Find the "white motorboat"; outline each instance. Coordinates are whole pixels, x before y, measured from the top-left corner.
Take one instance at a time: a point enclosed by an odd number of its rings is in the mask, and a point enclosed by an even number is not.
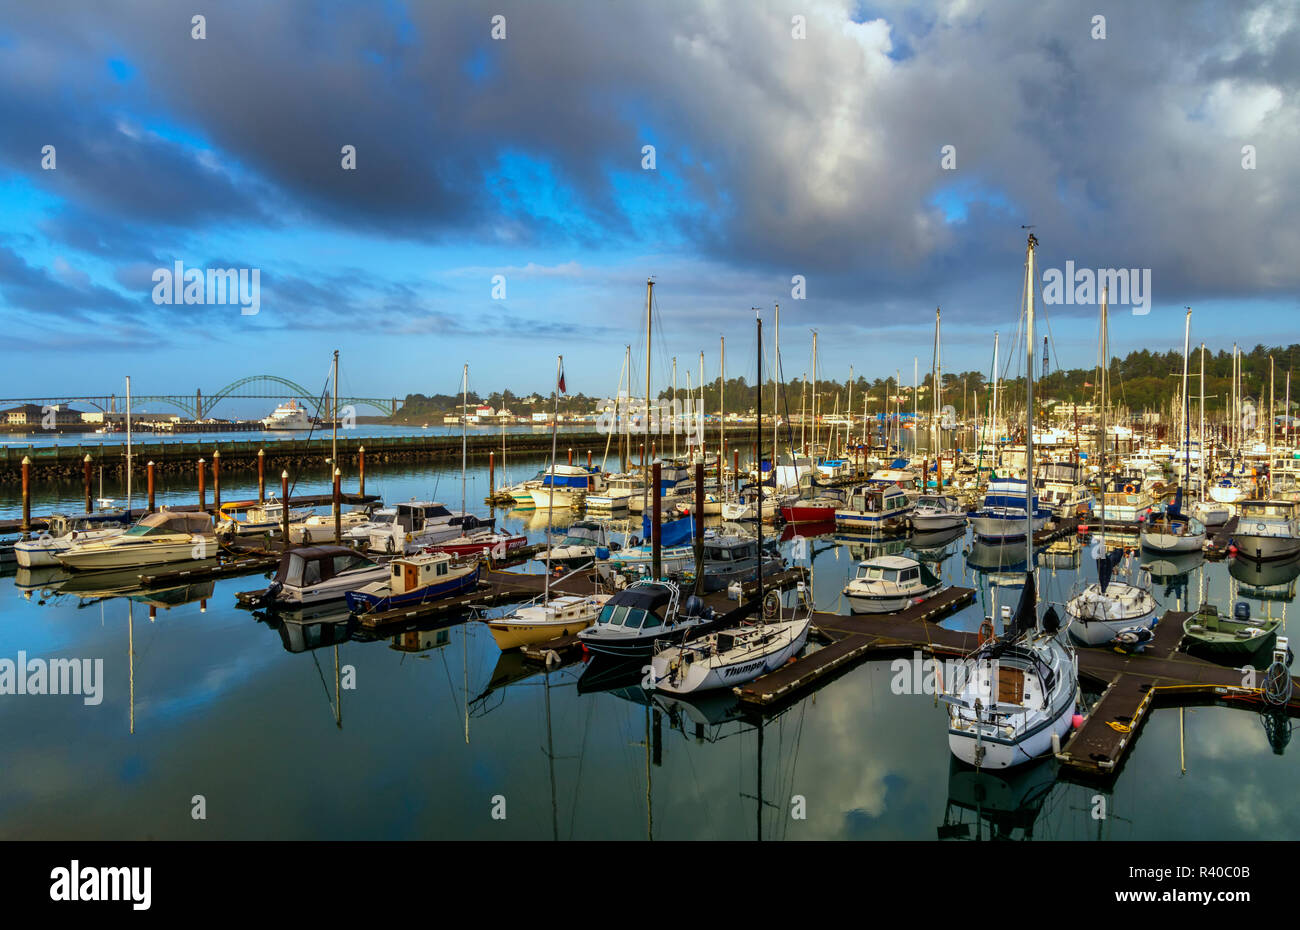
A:
[[[217,550],[211,517],[206,513],[162,510],[148,515],[121,534],[105,539],[77,541],[66,550],[55,555],[64,567],[78,571],[140,567],[175,562],[212,558]]]
[[[1202,549],[1207,537],[1205,525],[1194,517],[1186,516],[1176,511],[1167,511],[1160,514],[1153,514],[1143,524],[1141,530],[1141,542],[1142,548],[1165,553],[1180,553],[1197,552]]]
[[[603,490],[587,494],[585,501],[587,512],[614,512],[628,509],[631,498],[645,496],[644,481],[639,474],[618,474],[610,477]]]
[[[236,596],[242,604],[258,609],[274,608],[281,605],[294,607],[344,599],[348,591],[358,590],[373,582],[387,581],[390,567],[344,546],[320,546],[293,549],[283,554],[271,584],[266,589],[240,593]]]
[[[910,518],[913,529],[918,532],[933,532],[965,526],[967,521],[967,514],[954,497],[947,495],[923,495],[917,499]]]
[[[309,513],[289,525],[289,540],[295,545],[311,545],[315,543],[333,542],[335,522],[333,513]],[[346,538],[347,531],[372,523],[371,512],[365,508],[342,510],[339,515],[340,536]]]
[[[495,524],[494,518],[479,518],[463,511],[453,512],[440,502],[414,500],[397,504],[393,521],[371,529],[368,536],[367,547],[369,551],[393,555],[410,554],[424,548],[453,540],[479,527],[490,528]]]
[[[1122,631],[1150,629],[1156,623],[1158,605],[1150,590],[1144,586],[1112,580],[1111,575],[1121,553],[1117,550],[1098,560],[1099,580],[1085,586],[1066,603],[1065,610],[1070,619],[1069,634],[1078,643],[1088,646],[1101,646],[1112,642]]]
[[[600,473],[582,466],[556,464],[542,475],[541,483],[531,488],[531,499],[535,509],[544,510],[552,507],[556,509],[575,508],[582,504],[589,492],[603,488],[604,480]]]
[[[1211,500],[1198,500],[1192,505],[1191,514],[1199,520],[1207,527],[1216,527],[1224,525],[1231,518],[1233,511],[1231,506]]]
[[[1300,503],[1293,501],[1265,500],[1261,501],[1243,501],[1238,505],[1239,519],[1233,538],[1239,555],[1258,561],[1286,558],[1300,552]]]
[[[1027,482],[1018,478],[997,478],[990,482],[982,505],[969,519],[977,537],[987,540],[1013,540],[1025,538],[1027,526],[1036,532],[1044,527],[1051,515],[1051,511],[1041,506],[1037,495],[1032,497],[1032,503],[1027,505]],[[1028,507],[1032,507],[1032,514],[1026,512]]]
[[[906,492],[896,484],[863,484],[852,489],[842,509],[834,510],[835,525],[861,532],[880,533],[905,529],[906,519],[912,512],[913,502]]]
[[[1208,492],[1211,499],[1216,502],[1223,504],[1234,504],[1242,501],[1249,496],[1250,490],[1249,486],[1244,479],[1229,477],[1222,477],[1209,485]]]
[[[944,588],[942,582],[932,574],[928,568],[916,560],[902,556],[883,556],[859,563],[856,575],[842,591],[854,613],[886,613],[901,610],[918,601],[932,596]]]
[[[283,525],[283,504],[273,496],[261,505],[248,502],[232,502],[222,505],[217,515],[218,520],[216,531],[218,535],[257,535],[277,532]],[[289,515],[291,539],[293,530],[292,524],[310,518],[314,512],[309,508],[290,508]]]
[[[34,537],[15,542],[13,549],[17,565],[21,568],[42,568],[55,567],[60,564],[57,555],[68,550],[77,542],[88,542],[110,538],[121,534],[127,529],[125,511],[112,511],[72,515],[56,514],[49,518],[46,530]]]

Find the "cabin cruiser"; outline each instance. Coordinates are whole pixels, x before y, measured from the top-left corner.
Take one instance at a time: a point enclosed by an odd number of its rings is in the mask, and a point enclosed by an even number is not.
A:
[[[949,495],[927,494],[918,498],[910,517],[912,528],[918,532],[938,532],[966,526],[967,514],[954,497]]]
[[[476,529],[489,530],[495,523],[495,518],[479,518],[472,514],[451,511],[442,503],[430,501],[410,501],[396,504],[393,522],[369,530],[367,545],[368,551],[393,555],[406,554],[465,535]]]
[[[300,606],[344,599],[348,592],[357,590],[371,583],[385,580],[390,572],[388,566],[347,547],[339,546],[319,546],[292,549],[282,555],[272,583],[266,589],[238,593],[237,598],[241,604],[258,610],[282,605]]]
[[[1207,490],[1210,497],[1213,501],[1223,504],[1235,504],[1247,498],[1251,492],[1251,481],[1243,477],[1224,476],[1210,483]]]
[[[582,504],[589,492],[602,490],[604,486],[604,477],[596,470],[580,466],[556,464],[543,473],[540,484],[533,487],[530,494],[533,507],[538,510],[575,508]]]
[[[347,590],[344,595],[349,609],[357,613],[420,605],[475,590],[480,576],[481,564],[477,559],[466,562],[457,561],[449,552],[435,552],[397,558],[387,564],[388,578],[381,580],[373,580],[358,588]],[[367,570],[358,565],[358,572]]]
[[[672,510],[678,503],[690,501],[690,493],[693,489],[690,468],[682,464],[670,462],[660,462],[660,471],[659,492],[661,499],[661,511],[666,512]],[[628,497],[628,509],[633,514],[640,514],[652,510],[651,490],[647,489],[651,480],[647,477],[641,487],[641,493]]]
[[[843,590],[843,596],[848,600],[852,613],[887,613],[902,610],[911,604],[934,595],[944,587],[926,566],[913,559],[901,556],[884,556],[859,563],[856,575]]]
[[[162,510],[148,515],[122,533],[108,538],[75,541],[69,548],[56,554],[59,563],[67,568],[79,571],[129,568],[209,558],[216,554],[216,542],[210,515],[200,512]]]
[[[1017,478],[997,478],[990,482],[982,506],[969,518],[977,538],[994,541],[1024,539],[1027,529],[1027,507],[1032,508],[1032,531],[1036,532],[1044,527],[1052,513],[1040,504],[1038,497],[1034,495],[1028,505],[1027,481]]]
[[[1233,514],[1232,506],[1214,501],[1205,499],[1196,501],[1192,506],[1191,514],[1199,520],[1207,527],[1217,527],[1226,524]]]
[[[835,510],[834,519],[836,525],[861,532],[879,533],[900,530],[906,528],[906,520],[913,508],[912,500],[903,489],[894,484],[882,484],[871,483],[857,486],[852,489],[843,508]]]
[[[368,520],[350,527],[344,526],[342,536],[345,544],[364,545],[368,543],[372,530],[389,528],[396,520],[398,510],[394,507],[373,510],[370,514]]]
[[[1300,503],[1280,500],[1264,500],[1260,501],[1243,501],[1238,505],[1239,519],[1233,538],[1239,555],[1258,561],[1287,558],[1300,552]]]
[[[12,549],[19,568],[38,568],[57,567],[60,563],[56,554],[66,551],[78,542],[105,539],[122,534],[126,530],[127,516],[124,510],[73,515],[55,514],[48,519],[46,530],[34,538],[16,541]]]
[[[751,536],[723,534],[710,529],[705,531],[703,542],[703,589],[705,593],[726,589],[733,581],[747,582],[756,579],[761,560],[763,575],[771,575],[784,569],[784,561],[778,553],[765,548],[760,561],[757,540]]]
[[[645,482],[639,474],[619,474],[610,477],[603,490],[595,493],[589,492],[585,500],[587,512],[615,512],[628,509],[630,500],[635,497],[643,497],[645,493]]]
[[[1137,523],[1148,513],[1154,509],[1158,502],[1150,484],[1142,479],[1130,476],[1116,479],[1104,490],[1105,500],[1105,512],[1109,520],[1121,523]]]
[[[275,533],[283,526],[283,505],[273,496],[261,505],[250,502],[232,502],[222,505],[217,514],[218,523],[216,529],[217,535],[255,535]],[[290,522],[301,521],[312,516],[313,512],[308,508],[289,509]]]
[[[1041,504],[1047,508],[1058,518],[1069,518],[1089,509],[1091,502],[1091,496],[1084,478],[1082,466],[1073,462],[1048,462],[1038,466],[1035,483],[1037,495]]]
[[[684,631],[698,628],[716,619],[713,610],[695,596],[688,597],[684,606],[680,601],[680,592],[676,584],[662,580],[641,580],[612,595],[604,605],[595,624],[578,633],[579,642],[590,652],[622,659],[644,658],[650,656],[657,640],[669,636],[680,636]]]

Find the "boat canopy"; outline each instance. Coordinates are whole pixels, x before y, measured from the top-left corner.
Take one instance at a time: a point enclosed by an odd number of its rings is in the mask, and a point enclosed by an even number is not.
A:
[[[295,549],[282,556],[274,580],[280,583],[293,585],[316,584],[334,577],[348,570],[376,564],[347,546],[321,546]]]
[[[154,536],[166,534],[204,534],[212,532],[212,521],[209,514],[202,512],[162,511],[148,514],[127,531],[126,536]]]

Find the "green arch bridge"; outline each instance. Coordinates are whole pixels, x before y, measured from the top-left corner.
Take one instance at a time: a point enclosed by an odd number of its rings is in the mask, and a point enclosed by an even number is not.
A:
[[[294,381],[276,375],[260,374],[241,378],[212,393],[196,390],[194,394],[132,394],[133,410],[146,405],[165,404],[175,407],[191,419],[201,419],[212,416],[214,410],[226,399],[261,399],[281,401],[296,400],[303,403],[309,413],[324,419],[329,418],[333,397],[327,389],[315,394]],[[77,403],[88,405],[105,412],[125,412],[125,396],[116,394],[10,398],[0,398],[0,408],[23,404],[35,404],[41,406],[59,406]],[[341,396],[337,400],[341,408],[367,406],[387,416],[395,414],[401,402],[396,398]]]

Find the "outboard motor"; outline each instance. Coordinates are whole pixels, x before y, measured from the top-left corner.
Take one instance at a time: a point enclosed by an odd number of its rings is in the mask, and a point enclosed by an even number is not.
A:
[[[281,582],[277,581],[273,581],[264,591],[255,606],[259,609],[264,609],[272,606],[275,602],[277,597],[283,586]]]
[[[1234,606],[1234,619],[1238,621],[1246,622],[1250,621],[1251,617],[1250,606],[1248,602],[1242,601],[1237,601]]]

